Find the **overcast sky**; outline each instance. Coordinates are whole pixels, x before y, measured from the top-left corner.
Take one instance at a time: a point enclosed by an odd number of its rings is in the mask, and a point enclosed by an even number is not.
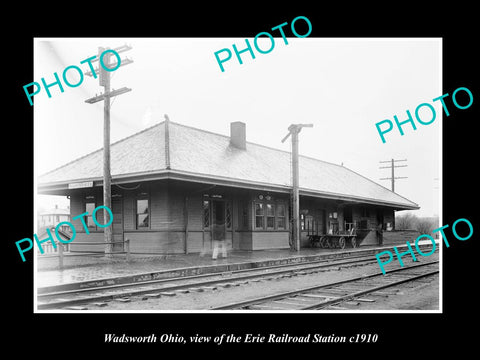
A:
[[[442,39],[336,38],[288,38],[288,46],[279,38],[275,38],[275,47],[268,55],[255,52],[256,58],[252,59],[248,52],[242,54],[243,65],[239,64],[234,55],[230,61],[224,63],[225,72],[221,72],[213,52],[236,45],[240,49],[244,48],[245,38],[163,38],[147,39],[135,38],[89,39],[71,38],[52,39],[36,38],[34,80],[40,83],[42,76],[48,84],[54,81],[53,72],[61,77],[65,66],[76,65],[87,71],[89,66],[79,62],[98,53],[98,46],[115,48],[126,43],[132,46],[132,50],[119,54],[135,62],[112,72],[112,88],[131,87],[132,91],[113,99],[111,111],[111,141],[115,142],[163,120],[166,113],[173,122],[228,135],[230,121],[244,121],[247,125],[247,141],[289,151],[291,142],[280,143],[291,123],[313,123],[315,127],[303,129],[300,135],[300,154],[345,166],[388,188],[391,181],[378,179],[390,176],[390,169],[379,169],[379,161],[408,158],[407,167],[396,169],[396,176],[409,176],[394,183],[396,192],[420,205],[419,216],[439,215],[439,199],[441,179],[441,103],[431,101],[442,94]],[[44,89],[35,98],[34,112],[35,130],[35,172],[39,175],[103,147],[103,102],[88,105],[85,100],[103,91],[97,80],[86,76],[80,86],[73,88],[65,86],[62,94],[57,86],[51,88],[52,97],[48,98]],[[400,121],[407,119],[406,109],[414,113],[416,107],[424,102],[432,103],[437,113],[437,119],[429,126],[418,125],[415,132],[408,124],[404,126],[405,135],[401,137],[397,129],[385,135],[387,142],[383,145],[374,124],[397,115]],[[47,208],[58,202],[61,206],[68,204],[65,198],[39,196],[37,205]],[[79,82],[74,71],[68,71],[71,83]],[[261,48],[267,49],[270,43],[260,43]]]

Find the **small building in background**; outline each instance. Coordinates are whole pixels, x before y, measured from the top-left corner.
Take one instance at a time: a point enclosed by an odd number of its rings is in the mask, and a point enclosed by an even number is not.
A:
[[[58,224],[65,221],[70,222],[71,217],[70,214],[70,206],[67,206],[67,208],[60,208],[56,204],[55,207],[51,209],[38,213],[37,218],[37,222],[38,230],[48,227],[54,227]],[[66,232],[71,232],[70,226],[61,225],[60,229]]]
[[[37,231],[36,233],[39,239],[44,239],[48,237],[46,230],[48,227],[55,238],[55,230],[58,224],[65,222],[70,222],[71,217],[70,212],[70,205],[65,208],[59,208],[56,203],[55,208],[39,212],[37,215]],[[69,240],[73,230],[67,225],[62,225],[58,227],[59,236],[61,236],[63,240]],[[58,244],[56,249],[50,241],[42,244],[43,254],[56,253],[58,250]],[[64,247],[65,251],[69,251],[69,244],[65,244]],[[39,246],[36,251],[41,254]],[[55,243],[59,244],[58,239]]]

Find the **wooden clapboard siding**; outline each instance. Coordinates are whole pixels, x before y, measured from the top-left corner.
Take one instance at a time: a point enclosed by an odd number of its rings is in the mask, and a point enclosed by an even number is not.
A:
[[[172,253],[183,253],[183,241],[177,236],[170,237],[168,231],[143,231],[141,232],[125,232],[124,236],[130,240],[130,251],[133,253],[163,254]]]
[[[150,229],[155,230],[164,230],[169,228],[170,219],[169,208],[169,197],[168,188],[167,184],[157,182],[150,185]],[[134,212],[134,217],[133,221],[135,222],[135,218],[136,214]]]
[[[79,193],[75,193],[70,196],[70,206],[71,218],[71,222],[74,226],[77,232],[77,237],[73,242],[77,241],[79,235],[83,232],[84,232],[84,228],[81,219],[79,219],[73,220],[73,218],[80,214],[84,212],[84,207],[81,194]],[[72,246],[70,246],[70,249],[72,249]]]
[[[173,184],[169,184],[168,190],[168,211],[164,212],[168,214],[168,224],[169,230],[174,231],[181,231],[185,229],[185,193],[181,188],[177,187]]]
[[[257,231],[252,233],[252,250],[277,249],[284,249],[289,248],[289,235],[288,231]]]
[[[190,231],[188,235],[187,249],[188,253],[194,253],[199,252],[202,250],[203,244],[203,232],[201,231]]]
[[[135,228],[135,197],[133,193],[131,192],[125,192],[123,197],[124,231],[130,230],[134,230]]]
[[[196,194],[188,197],[187,203],[188,215],[188,227],[189,231],[202,231],[203,225],[203,198],[201,194]]]
[[[130,190],[115,189],[121,197],[116,198],[120,205],[114,215],[114,240],[130,238],[130,248],[132,253],[193,253],[211,249],[210,229],[203,229],[203,206],[204,194],[222,194],[221,201],[227,201],[231,204],[232,228],[226,231],[226,247],[241,250],[284,249],[289,247],[290,230],[254,230],[254,203],[263,192],[250,190],[219,187],[212,188],[205,184],[199,184],[169,180],[160,180],[142,183],[140,189]],[[308,198],[301,199],[301,210],[316,222],[321,234],[328,228],[328,213],[337,212],[337,221],[343,225],[345,206],[352,206],[352,220],[359,222],[366,219],[368,229],[375,229],[377,225],[377,214],[383,214],[384,222],[393,222],[393,210],[389,208],[360,204],[339,203],[333,200]],[[72,191],[70,201],[72,218],[86,211],[84,205],[86,195],[94,195],[96,207],[101,205],[103,196],[100,188]],[[147,192],[149,199],[150,225],[148,229],[136,230],[136,200],[138,192]],[[78,234],[75,242],[103,242],[103,228],[98,227],[89,234],[85,234],[81,219],[73,221]],[[288,208],[289,196],[285,194],[270,193],[273,203],[284,203],[287,208],[286,224],[290,228]],[[71,251],[104,251],[102,246],[73,246]],[[371,244],[377,242],[375,234],[364,231],[364,244]],[[308,247],[309,243],[306,228],[302,231],[301,246]],[[97,212],[97,222],[104,224],[102,209]],[[243,208],[247,210],[246,227],[243,221]],[[364,212],[368,207],[368,217]]]
[[[241,250],[252,250],[253,246],[252,239],[252,232],[250,231],[238,231],[237,234],[239,238],[239,242],[238,247]]]
[[[84,212],[83,206],[80,193],[75,193],[70,196],[70,212],[72,216],[71,215],[72,218]]]

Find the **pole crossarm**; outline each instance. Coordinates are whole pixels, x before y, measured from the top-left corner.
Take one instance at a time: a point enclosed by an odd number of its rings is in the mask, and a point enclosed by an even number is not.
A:
[[[131,88],[123,87],[123,88],[115,90],[110,91],[108,94],[101,94],[91,98],[84,101],[87,103],[92,104],[101,101],[105,100],[108,96],[108,98],[115,97],[115,96],[123,94],[132,90]]]
[[[394,168],[403,167],[408,167],[408,165],[397,165],[399,166],[394,166]],[[386,166],[388,167],[378,167],[381,169],[387,169],[385,168],[391,169],[391,166]]]
[[[393,179],[390,177],[386,177],[388,178],[380,178],[380,180],[389,180]],[[394,179],[402,179],[407,178],[409,177],[394,177]]]
[[[125,44],[113,49],[107,48],[104,49],[107,50],[113,50],[118,53],[119,53],[131,50],[133,47],[130,45]],[[100,60],[98,59],[100,58],[96,58],[91,61],[92,63]]]
[[[391,180],[391,189],[394,193],[395,189],[395,180],[398,179],[405,179],[409,177],[396,177],[395,174],[394,169],[397,168],[402,167],[406,167],[409,165],[395,165],[396,161],[397,162],[407,161],[407,159],[401,159],[399,160],[393,159],[386,161],[379,161],[379,163],[389,163],[392,165],[388,166],[379,167],[379,169],[391,169],[391,177],[384,178],[380,178],[380,180]]]
[[[303,127],[313,127],[313,124],[291,124],[288,128],[289,133],[280,141],[283,143],[284,143],[290,135],[299,133]]]
[[[126,58],[122,60],[120,64],[120,67],[126,65],[133,63],[133,60],[129,59],[130,58]],[[110,64],[109,68],[116,68],[116,67],[118,64],[118,62]],[[88,76],[93,76],[92,71],[88,71],[88,72],[83,73]],[[95,70],[95,74],[99,75],[101,68],[96,68]],[[92,62],[94,62],[93,60]]]

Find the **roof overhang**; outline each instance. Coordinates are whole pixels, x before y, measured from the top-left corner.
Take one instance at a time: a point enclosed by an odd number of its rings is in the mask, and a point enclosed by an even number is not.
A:
[[[239,179],[202,174],[176,170],[161,170],[156,171],[119,175],[112,176],[111,185],[170,179],[190,182],[203,183],[230,187],[264,191],[271,191],[283,193],[290,193],[292,188],[287,184],[276,184],[257,182]],[[351,203],[359,203],[385,206],[400,210],[415,210],[420,208],[418,205],[413,203],[409,204],[393,202],[344,194],[332,193],[300,188],[298,193],[302,196],[343,201]],[[72,190],[69,185],[78,183],[89,182],[93,182],[92,187],[98,187],[103,185],[103,178],[95,177],[97,178],[87,178],[56,182],[39,184],[37,193],[51,195],[68,195]]]

